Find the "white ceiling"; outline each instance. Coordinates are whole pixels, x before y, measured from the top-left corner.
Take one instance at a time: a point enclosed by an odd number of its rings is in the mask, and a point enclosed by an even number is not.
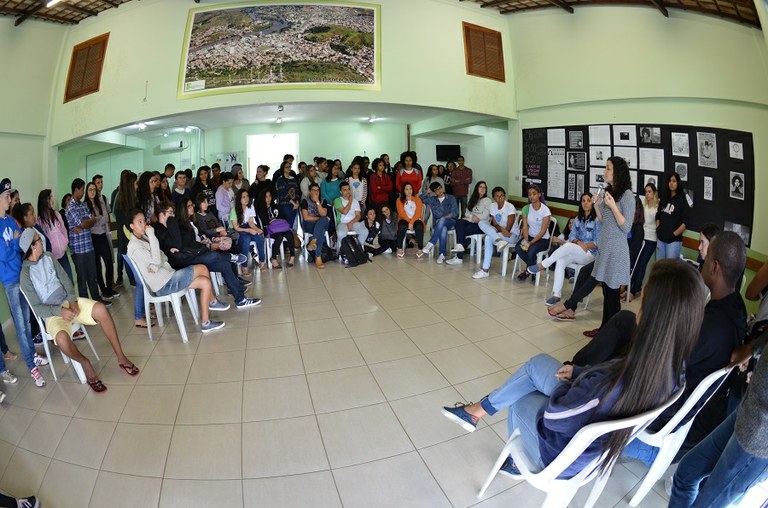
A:
[[[283,103],[283,111],[279,113],[277,104],[269,104],[213,109],[187,113],[155,119],[141,120],[147,127],[142,131],[134,124],[111,130],[124,135],[135,135],[141,137],[155,137],[164,133],[190,126],[198,127],[204,130],[275,122],[279,116],[284,123],[299,122],[367,122],[372,115],[376,122],[408,124],[442,115],[455,110],[408,105],[373,103],[335,102],[320,102],[318,103]],[[487,121],[494,122],[502,118],[489,116]]]

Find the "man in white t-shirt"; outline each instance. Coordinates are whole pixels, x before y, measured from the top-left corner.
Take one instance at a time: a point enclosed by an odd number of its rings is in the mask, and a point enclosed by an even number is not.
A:
[[[500,253],[507,244],[515,244],[519,237],[519,229],[516,224],[516,210],[513,204],[506,200],[505,190],[501,187],[495,187],[492,192],[493,202],[490,206],[490,222],[479,222],[479,227],[485,234],[485,250],[482,269],[474,274],[472,278],[479,279],[489,277],[489,272],[494,246]]]
[[[358,242],[364,241],[368,233],[367,229],[361,219],[361,211],[359,203],[356,200],[352,199],[351,190],[348,182],[343,181],[340,186],[341,197],[334,199],[334,207],[337,223],[336,228],[338,243],[340,247],[342,239],[352,232],[356,234]]]

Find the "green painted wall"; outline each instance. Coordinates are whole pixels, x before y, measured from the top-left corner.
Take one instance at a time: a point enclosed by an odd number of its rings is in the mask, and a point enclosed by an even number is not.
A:
[[[382,61],[382,86],[380,91],[297,90],[250,92],[182,100],[177,100],[177,85],[188,9],[198,6],[186,0],[144,0],[140,2],[131,2],[88,19],[69,29],[54,86],[54,104],[51,127],[52,143],[56,144],[123,124],[188,111],[248,104],[319,101],[357,101],[425,105],[513,117],[515,113],[512,66],[508,59],[506,68],[507,84],[466,76],[461,22],[466,21],[507,32],[507,18],[491,10],[480,10],[476,5],[448,0],[387,0],[381,3]],[[70,52],[74,45],[106,32],[111,32],[100,92],[62,105],[60,99],[65,81]],[[222,1],[208,1],[204,5],[209,7]],[[509,39],[504,40],[509,55]]]

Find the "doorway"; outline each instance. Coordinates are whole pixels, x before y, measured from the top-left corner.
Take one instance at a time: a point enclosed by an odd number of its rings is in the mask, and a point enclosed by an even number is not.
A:
[[[257,165],[266,164],[270,169],[266,178],[272,178],[282,162],[285,154],[292,154],[296,160],[299,160],[299,133],[286,133],[284,134],[269,134],[251,135],[247,136],[247,151],[248,167],[251,179],[255,179],[256,169]]]

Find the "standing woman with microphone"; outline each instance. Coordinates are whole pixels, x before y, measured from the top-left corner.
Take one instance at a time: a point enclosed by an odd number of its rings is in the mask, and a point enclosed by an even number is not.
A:
[[[592,274],[581,287],[577,287],[569,299],[563,304],[559,304],[549,307],[549,315],[559,320],[574,321],[577,304],[593,290],[598,282],[602,283],[604,299],[603,308],[602,325],[621,309],[620,294],[620,286],[627,283],[630,275],[630,259],[627,235],[632,226],[632,219],[635,213],[635,198],[631,189],[631,180],[628,165],[623,158],[615,156],[608,159],[605,171],[605,182],[609,185],[605,190],[601,188],[595,199],[595,211],[601,224],[600,236],[598,242],[598,250]]]

